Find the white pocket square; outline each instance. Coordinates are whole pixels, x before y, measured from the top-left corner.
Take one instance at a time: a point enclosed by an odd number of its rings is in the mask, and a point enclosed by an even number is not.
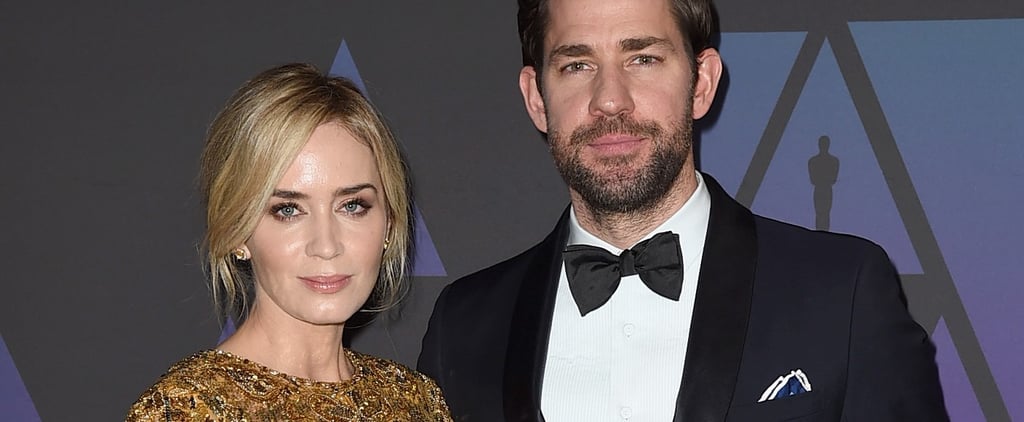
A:
[[[807,376],[803,373],[801,369],[796,369],[785,375],[778,377],[762,394],[758,402],[759,403],[780,398],[792,396],[812,391],[811,384]]]

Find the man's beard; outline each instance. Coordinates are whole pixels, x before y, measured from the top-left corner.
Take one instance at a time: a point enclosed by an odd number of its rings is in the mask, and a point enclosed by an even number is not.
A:
[[[670,134],[655,121],[638,122],[629,117],[602,118],[596,122],[576,128],[566,140],[558,130],[551,131],[548,142],[557,168],[570,188],[579,194],[591,212],[597,215],[632,213],[647,211],[659,204],[673,186],[688,158],[692,145],[692,117],[686,112],[683,122],[672,125]],[[589,168],[582,162],[581,153],[594,139],[612,133],[625,134],[649,139],[653,148],[650,158],[637,169],[630,165],[634,157],[620,156],[600,159],[594,168]]]

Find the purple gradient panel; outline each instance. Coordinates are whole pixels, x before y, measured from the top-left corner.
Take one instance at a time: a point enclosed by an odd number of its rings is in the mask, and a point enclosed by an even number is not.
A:
[[[346,41],[343,40],[339,46],[329,72],[330,75],[344,77],[349,79],[366,95],[367,91],[364,83],[360,75],[347,45]]]
[[[448,276],[418,207],[414,208],[415,227],[415,237],[414,242],[415,248],[411,270],[413,276],[434,276],[439,277]],[[329,74],[335,76],[341,76],[351,79],[365,95],[368,95],[363,80],[360,75],[346,42],[343,40],[338,49]]]
[[[418,276],[445,277],[447,274],[437,251],[418,208],[414,209],[415,221],[415,247],[414,256],[412,262],[412,276]]]
[[[826,134],[832,139],[830,153],[840,159],[840,178],[834,187],[830,230],[863,236],[883,245],[902,273],[919,273],[920,266],[861,124],[831,49],[827,42],[820,53],[752,205],[754,210],[764,215],[814,229],[813,190],[807,168],[807,160],[818,152],[818,137]],[[721,114],[716,124],[702,134],[701,157],[702,167],[719,180],[727,190],[735,194],[748,167],[805,37],[805,33],[727,33],[722,35],[721,52],[729,73],[729,87],[723,101]]]
[[[957,353],[944,319],[940,319],[932,335],[932,339],[937,348],[936,361],[939,367],[940,376],[947,407],[951,421],[981,421],[985,419],[960,358]]]
[[[2,337],[0,335],[0,413],[4,421],[39,421],[40,419],[30,396],[24,385],[19,373]]]
[[[218,345],[222,343],[235,332],[236,326],[233,318],[229,317],[225,320],[222,331],[218,339],[217,344]]]
[[[883,246],[901,273],[921,273],[921,268],[908,235],[855,107],[830,45],[827,41],[820,51],[753,204],[753,209],[761,214],[813,229],[815,225],[815,213],[812,194],[814,190],[808,170],[808,160],[819,153],[818,139],[824,134],[831,138],[829,153],[838,158],[840,164],[838,179],[833,188],[833,200],[830,231],[853,234],[867,238]]]
[[[850,24],[857,43],[938,242],[1012,419],[1024,419],[1024,380],[1024,331],[1019,327],[1024,318],[1024,289],[1019,288],[1024,278],[1020,266],[1024,226],[1020,222],[1024,202],[1024,96],[1024,46],[1024,19],[902,22],[870,22]],[[968,399],[947,394],[947,404],[952,412],[975,405]],[[949,384],[947,391],[960,391],[962,387]]]
[[[728,92],[718,91],[716,101],[722,109],[717,123],[701,133],[700,160],[702,169],[715,177],[727,191],[735,195],[773,110],[805,37],[804,32],[779,32],[775,33],[724,33],[721,37],[720,50],[729,80]]]

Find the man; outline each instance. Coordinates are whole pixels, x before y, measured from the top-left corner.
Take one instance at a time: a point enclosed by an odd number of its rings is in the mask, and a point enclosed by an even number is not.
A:
[[[859,238],[810,231],[754,215],[730,198],[710,176],[695,171],[692,147],[692,121],[705,115],[711,106],[722,70],[721,58],[710,42],[715,26],[709,0],[520,0],[519,22],[524,60],[519,82],[528,112],[537,128],[546,134],[556,164],[569,188],[571,205],[547,239],[518,256],[453,283],[440,295],[423,344],[419,368],[439,381],[456,419],[471,421],[593,421],[597,420],[692,421],[844,420],[853,421],[946,421],[932,345],[923,330],[911,319],[893,267],[880,247]]]

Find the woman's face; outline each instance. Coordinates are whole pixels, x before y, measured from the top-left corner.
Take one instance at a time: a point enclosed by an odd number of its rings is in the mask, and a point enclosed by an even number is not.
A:
[[[251,256],[256,285],[255,305],[250,316],[277,318],[285,316],[316,325],[343,323],[363,305],[372,291],[378,276],[388,224],[384,194],[376,162],[369,147],[357,140],[342,126],[330,123],[318,126],[276,187],[252,236],[245,244]]]

